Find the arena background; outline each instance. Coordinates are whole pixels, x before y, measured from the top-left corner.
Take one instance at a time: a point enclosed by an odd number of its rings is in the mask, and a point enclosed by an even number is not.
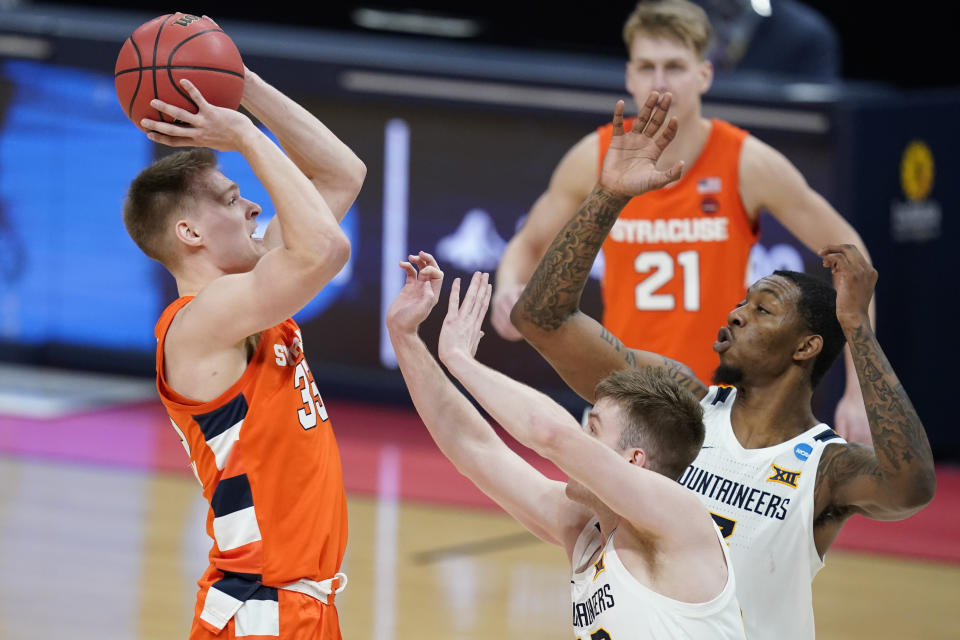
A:
[[[364,446],[375,438],[436,456],[422,439],[382,327],[383,311],[401,284],[395,264],[414,248],[432,251],[454,276],[495,269],[500,253],[564,151],[591,128],[605,122],[615,99],[624,98],[620,25],[633,3],[612,1],[599,11],[535,2],[507,9],[382,2],[366,6],[329,3],[309,9],[272,5],[270,12],[214,2],[179,9],[212,15],[235,40],[248,65],[316,113],[368,164],[367,184],[343,224],[354,245],[350,264],[297,318],[303,327],[306,349],[324,397],[344,402],[344,425],[355,419],[358,431],[337,437],[362,474],[346,478],[354,496],[376,495],[373,505],[351,506],[351,513],[382,509],[384,496],[436,504],[487,505],[468,488],[439,491],[434,478],[397,466],[397,485],[379,484],[393,454]],[[134,11],[113,3],[58,4],[0,2],[0,462],[7,481],[0,497],[0,524],[18,535],[0,539],[0,565],[16,575],[20,545],[36,522],[17,518],[17,505],[35,498],[14,488],[25,478],[77,473],[76,464],[142,473],[186,480],[181,452],[130,443],[118,420],[177,444],[159,416],[153,389],[153,324],[176,290],[163,268],[143,257],[127,237],[118,216],[126,185],[140,169],[164,150],[149,143],[124,117],[113,93],[112,67],[121,42],[137,25],[171,8],[142,4]],[[949,568],[941,594],[960,591],[957,471],[960,437],[953,426],[949,369],[957,357],[951,279],[960,275],[957,253],[948,243],[956,236],[958,152],[960,73],[937,51],[950,14],[946,4],[930,3],[923,10],[865,11],[844,3],[812,2],[838,30],[843,48],[843,81],[825,84],[751,72],[719,76],[705,102],[705,113],[740,125],[786,154],[863,236],[880,274],[877,292],[878,335],[926,427],[943,474],[935,506],[903,524],[855,530],[846,548],[935,559]],[[582,406],[530,347],[500,340],[490,328],[480,349],[483,361],[550,393],[576,413]],[[815,258],[766,215],[752,263],[757,276],[782,267],[818,270]],[[424,36],[368,28],[391,13],[447,18],[476,30],[471,37]],[[16,614],[23,591],[5,584],[0,594],[0,638],[46,637]],[[237,154],[220,154],[224,171],[269,212],[268,198]],[[839,364],[817,393],[816,414],[828,422],[843,381]],[[922,637],[947,637],[958,629],[955,610],[933,604],[933,617],[944,623]],[[134,632],[91,632],[91,637],[155,637],[140,617]],[[88,518],[68,503],[50,505],[50,517]],[[586,307],[599,313],[599,291],[595,279],[587,290]],[[423,331],[429,344],[439,328],[437,313]],[[389,621],[371,631],[372,637],[415,637],[386,635]],[[511,549],[512,530],[491,536]],[[189,580],[177,584],[189,603]],[[370,422],[392,420],[390,430]]]

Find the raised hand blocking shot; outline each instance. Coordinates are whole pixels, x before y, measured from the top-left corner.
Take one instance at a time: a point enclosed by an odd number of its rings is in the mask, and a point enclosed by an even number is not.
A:
[[[680,178],[684,162],[678,161],[666,171],[658,171],[655,167],[663,152],[675,137],[679,127],[677,117],[671,117],[665,128],[663,125],[672,102],[672,94],[666,93],[662,95],[654,91],[646,99],[630,132],[626,132],[624,126],[624,101],[618,101],[613,114],[613,135],[607,155],[610,161],[604,160],[598,184],[612,193],[631,198],[662,187]]]
[[[564,549],[571,564],[573,628],[577,638],[604,637],[626,640],[645,638],[745,638],[726,547],[706,510],[691,493],[676,483],[676,478],[698,452],[703,436],[702,409],[689,392],[659,371],[619,372],[598,384],[599,399],[585,430],[567,411],[545,395],[479,363],[475,357],[491,295],[488,273],[474,273],[464,292],[459,277],[453,281],[437,349],[442,362],[494,419],[521,443],[557,464],[571,478],[567,484],[548,479],[506,446],[470,402],[452,385],[417,333],[436,303],[444,275],[433,257],[423,251],[400,265],[406,274],[405,284],[387,313],[387,327],[412,400],[437,446],[475,485],[539,538]],[[595,607],[598,592],[611,604],[604,609]]]

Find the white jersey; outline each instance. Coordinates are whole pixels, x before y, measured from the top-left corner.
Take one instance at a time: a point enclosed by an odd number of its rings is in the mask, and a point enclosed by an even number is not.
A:
[[[814,489],[819,461],[826,444],[846,442],[825,424],[820,424],[792,439],[774,446],[757,449],[743,449],[733,433],[730,416],[736,397],[735,387],[711,387],[702,401],[706,434],[701,452],[678,481],[696,493],[707,507],[730,546],[733,566],[737,581],[737,594],[742,610],[748,638],[776,638],[780,640],[808,640],[815,637],[811,582],[824,563],[817,552],[813,535]]]
[[[611,535],[596,561],[571,575],[572,607],[574,635],[579,640],[646,640],[650,639],[707,640],[745,640],[744,630],[735,590],[735,580],[727,548],[718,530],[717,535],[729,570],[727,582],[720,594],[710,601],[702,603],[688,603],[668,598],[639,583],[622,564],[614,547]],[[594,517],[577,538],[572,558],[574,569],[588,563],[603,543],[597,521]]]

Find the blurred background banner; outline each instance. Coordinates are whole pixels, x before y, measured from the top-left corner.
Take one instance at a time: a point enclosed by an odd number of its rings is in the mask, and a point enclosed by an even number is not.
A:
[[[501,19],[445,15],[453,35],[413,38],[378,28],[392,18],[360,6],[341,12],[336,4],[329,14],[341,29],[320,30],[305,13],[298,27],[214,7],[206,9],[236,41],[246,64],[311,110],[356,151],[369,167],[365,187],[343,224],[354,246],[350,262],[330,287],[298,316],[317,381],[331,395],[408,403],[383,326],[383,313],[402,282],[396,263],[420,249],[434,253],[451,278],[478,270],[494,271],[504,248],[565,150],[594,127],[607,122],[616,99],[629,99],[623,88],[623,55],[578,43],[566,48],[532,33],[526,48],[494,29],[487,40],[454,35]],[[148,376],[153,375],[154,322],[176,293],[171,277],[137,250],[123,229],[120,212],[128,181],[164,150],[151,144],[127,121],[114,95],[112,69],[121,42],[138,24],[167,10],[128,12],[104,9],[0,3],[0,361]],[[958,207],[958,87],[937,90],[834,78],[800,81],[733,65],[736,72],[719,76],[705,101],[705,115],[726,119],[782,151],[863,236],[880,274],[877,311],[880,340],[917,407],[939,460],[960,458],[960,435],[948,426],[948,368],[955,354],[950,279],[960,274],[957,251],[947,244],[957,233],[951,213]],[[508,343],[488,329],[480,357],[492,366],[549,392],[574,411],[580,403],[536,353],[524,343]],[[768,216],[763,216],[761,242],[751,259],[755,278],[779,268],[819,270],[819,261]],[[224,172],[239,183],[244,196],[264,205],[264,224],[272,207],[244,161],[235,154],[220,155]],[[829,421],[843,384],[838,364],[817,396],[817,416]],[[603,12],[605,43],[619,46],[618,25],[633,5]],[[584,307],[596,316],[601,311],[598,282],[591,280]],[[439,331],[438,312],[423,329],[427,335]]]

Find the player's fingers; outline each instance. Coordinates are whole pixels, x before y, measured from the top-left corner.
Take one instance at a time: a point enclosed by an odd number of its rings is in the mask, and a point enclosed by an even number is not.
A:
[[[421,259],[425,260],[426,263],[436,266],[439,266],[438,263],[432,254],[424,251],[420,251],[418,255]]]
[[[490,290],[489,279],[489,273],[482,273],[478,283],[478,290],[477,301],[473,312],[476,320],[481,322],[489,305]]]
[[[823,248],[819,253],[821,256],[827,254],[842,254],[849,257],[856,255],[859,251],[855,245],[849,244],[836,244],[832,245],[829,245]]]
[[[648,96],[641,108],[636,121],[631,132],[638,133],[642,132],[644,126],[650,118],[652,113],[659,101],[661,95],[657,92],[653,91]]]
[[[189,123],[193,122],[196,118],[196,114],[184,109],[157,99],[150,100],[150,106],[164,114],[169,116],[178,121]]]
[[[666,92],[656,105],[652,111],[651,117],[644,128],[642,133],[647,136],[653,137],[663,124],[666,118],[667,111],[671,102],[672,94]]]
[[[841,253],[831,253],[824,256],[822,263],[824,267],[831,269],[832,272],[836,272],[838,269],[845,268],[848,264]]]
[[[433,265],[429,265],[422,268],[419,274],[419,280],[439,280],[443,278],[443,273],[439,268]]]
[[[471,314],[477,302],[478,283],[480,278],[480,272],[474,272],[470,282],[469,288],[464,296],[462,307],[462,311],[466,314]]]
[[[149,131],[155,132],[168,137],[191,138],[195,135],[195,130],[191,127],[147,119],[143,119],[140,126]]]
[[[664,173],[668,183],[676,180],[681,177],[684,165],[684,161],[679,161],[672,167],[666,171]]]
[[[197,87],[189,80],[183,77],[180,81],[180,85],[187,93],[192,100],[200,107],[207,106],[207,102]]]
[[[849,254],[843,251],[838,249],[839,250],[828,250],[824,253],[821,254],[821,256],[834,262],[843,262],[849,264],[850,260]]]
[[[405,274],[407,282],[409,282],[417,279],[417,271],[414,266],[408,262],[404,261],[399,263]]]
[[[453,280],[449,296],[447,317],[455,316],[458,312],[459,308],[460,288],[461,279],[458,277]]]
[[[672,103],[672,92],[665,92],[659,100],[658,105],[664,112],[668,111]]]
[[[624,131],[623,121],[624,105],[624,101],[618,100],[615,106],[613,117],[613,135],[623,135]]]
[[[678,131],[678,122],[676,117],[672,117],[656,141],[657,146],[662,150],[666,148],[675,137]]]
[[[481,308],[480,312],[481,318],[485,316],[487,311],[488,310],[492,295],[492,285],[487,282],[485,284],[483,297],[481,303]]]

